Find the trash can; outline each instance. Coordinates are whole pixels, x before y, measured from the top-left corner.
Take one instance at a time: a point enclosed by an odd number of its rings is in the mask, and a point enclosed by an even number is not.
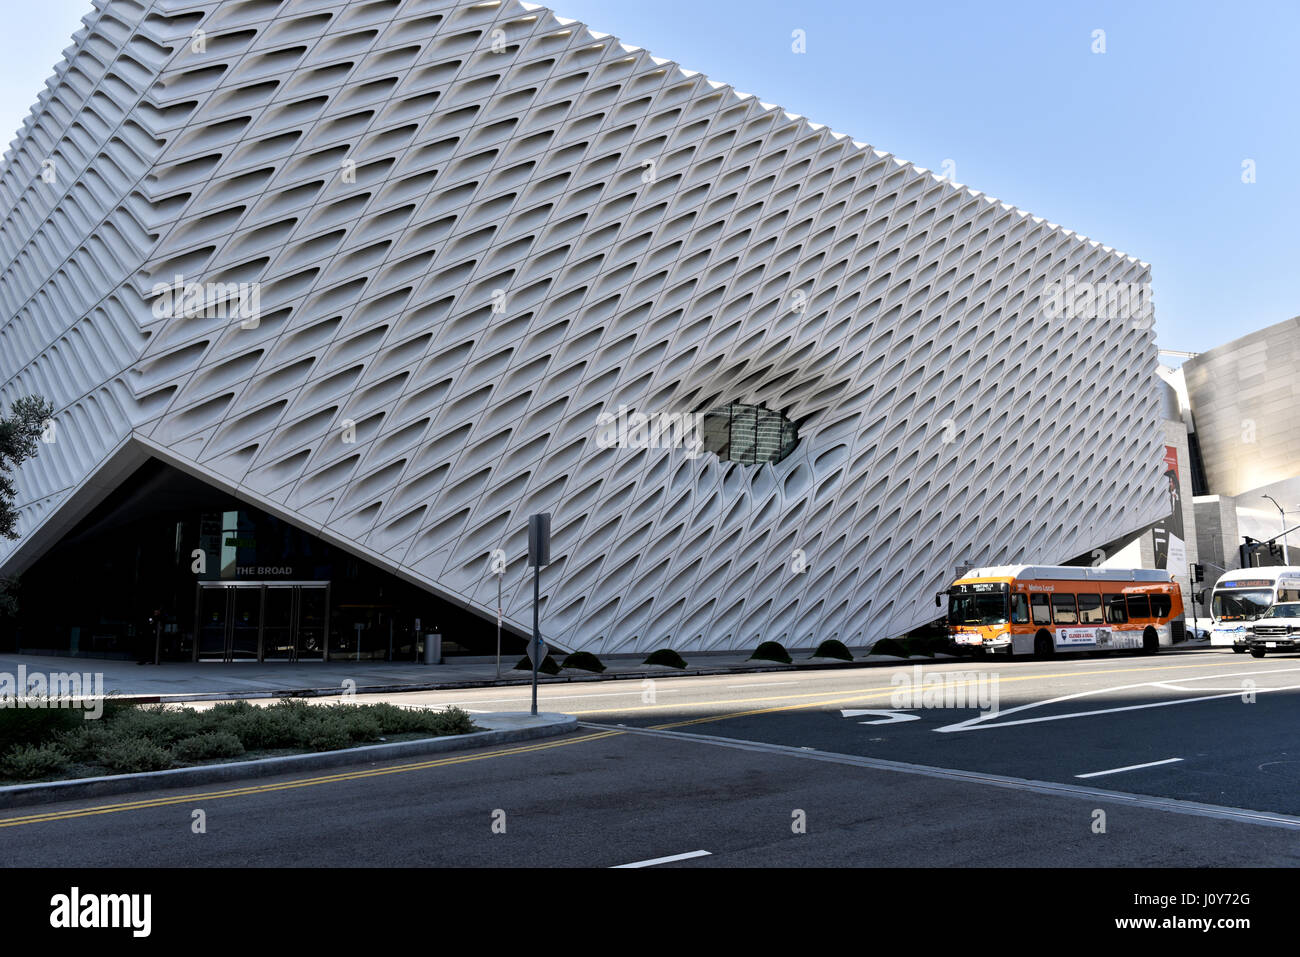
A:
[[[424,656],[423,663],[427,665],[436,664],[442,664],[441,633],[426,633],[424,636]]]

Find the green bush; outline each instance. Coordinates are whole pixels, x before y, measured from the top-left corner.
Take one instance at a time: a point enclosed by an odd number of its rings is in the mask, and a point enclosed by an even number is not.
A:
[[[100,753],[98,757],[99,762],[111,770],[120,773],[130,773],[160,770],[171,766],[172,760],[168,751],[146,738],[132,737],[118,740],[107,745]]]
[[[387,703],[379,703],[365,706],[366,712],[377,720],[383,734],[421,733],[433,736],[464,733],[480,729],[473,725],[469,713],[452,705],[443,711],[435,711],[419,708],[410,708]]]
[[[34,745],[48,743],[83,724],[85,711],[79,708],[35,707],[18,707],[14,699],[8,699],[0,705],[0,754],[18,745]],[[32,701],[29,703],[38,704],[42,702]]]
[[[878,640],[870,649],[871,654],[891,655],[904,658],[909,657],[909,651],[899,639],[888,638]]]
[[[180,740],[200,734],[204,731],[206,722],[193,708],[176,708],[160,704],[133,708],[122,712],[115,716],[110,726],[117,735],[143,738],[161,746],[166,747]]]
[[[748,660],[764,660],[792,664],[792,658],[786,650],[778,641],[763,641]]]
[[[853,661],[853,656],[847,646],[837,639],[828,639],[819,644],[812,657],[837,659],[847,661]]]
[[[305,745],[312,751],[327,751],[347,748],[352,742],[345,721],[335,718],[320,717],[306,722],[303,728]]]
[[[596,673],[603,673],[607,669],[595,655],[588,652],[579,652],[568,655],[561,666],[566,669],[571,668]]]
[[[103,720],[83,722],[81,726],[64,734],[57,739],[59,745],[71,760],[84,763],[91,763],[97,761],[101,752],[114,738],[113,732]]]
[[[68,757],[58,745],[52,743],[39,745],[18,745],[9,749],[0,763],[0,770],[7,777],[23,780],[29,780],[53,775],[63,770],[67,763]]]
[[[679,669],[684,669],[687,665],[686,661],[677,653],[671,649],[661,649],[652,653],[644,660],[643,664],[652,665],[663,665]]]
[[[174,744],[171,749],[173,757],[177,760],[190,763],[215,759],[236,757],[245,753],[245,748],[237,736],[227,731],[205,733],[182,739]]]
[[[327,716],[327,720],[337,720],[340,724],[352,743],[366,743],[378,741],[383,732],[381,724],[377,717],[369,713],[352,710],[348,712],[340,712],[336,714]]]
[[[554,676],[560,674],[560,666],[549,653],[539,666],[537,670],[541,673]],[[515,665],[513,670],[518,670],[530,672],[533,670],[532,660],[527,654]]]

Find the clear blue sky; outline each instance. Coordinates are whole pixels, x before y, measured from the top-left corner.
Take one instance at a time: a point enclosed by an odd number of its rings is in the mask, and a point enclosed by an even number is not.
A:
[[[1300,5],[1293,0],[1214,4],[1191,0],[988,0],[928,0],[923,4],[854,0],[555,0],[556,11],[908,160],[937,171],[950,159],[958,181],[1152,263],[1159,343],[1171,349],[1202,350],[1300,313]],[[89,4],[86,0],[2,1],[7,9],[0,39],[0,130],[16,130]],[[793,54],[791,33],[803,29],[808,52]],[[1256,163],[1256,183],[1242,183],[1242,162]],[[1096,29],[1105,30],[1106,53],[1092,53]]]

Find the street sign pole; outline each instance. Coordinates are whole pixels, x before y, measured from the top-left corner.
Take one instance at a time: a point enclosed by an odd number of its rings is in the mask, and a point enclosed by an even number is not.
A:
[[[540,570],[542,566],[549,564],[550,544],[550,513],[541,513],[530,516],[528,537],[529,561],[534,570],[533,640],[529,648],[533,666],[531,715],[538,715],[537,692],[539,667],[546,655],[546,647],[541,638],[539,622],[540,586]]]
[[[534,565],[534,596],[533,619],[533,633],[534,651],[532,655],[533,668],[532,675],[532,695],[531,714],[535,716],[538,712],[537,696],[538,692],[538,676],[539,660],[541,656],[541,639],[539,627],[540,571],[540,565]]]

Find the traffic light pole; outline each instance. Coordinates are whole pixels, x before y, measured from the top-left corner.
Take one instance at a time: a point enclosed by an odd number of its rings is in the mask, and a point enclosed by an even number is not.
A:
[[[1280,539],[1285,540],[1286,535],[1293,531],[1300,530],[1300,524],[1284,530],[1278,535],[1266,540],[1257,540],[1248,536],[1243,536],[1244,543],[1243,547],[1245,551],[1243,558],[1250,558],[1251,562],[1243,562],[1243,567],[1253,567],[1253,557],[1260,549],[1270,547]]]

